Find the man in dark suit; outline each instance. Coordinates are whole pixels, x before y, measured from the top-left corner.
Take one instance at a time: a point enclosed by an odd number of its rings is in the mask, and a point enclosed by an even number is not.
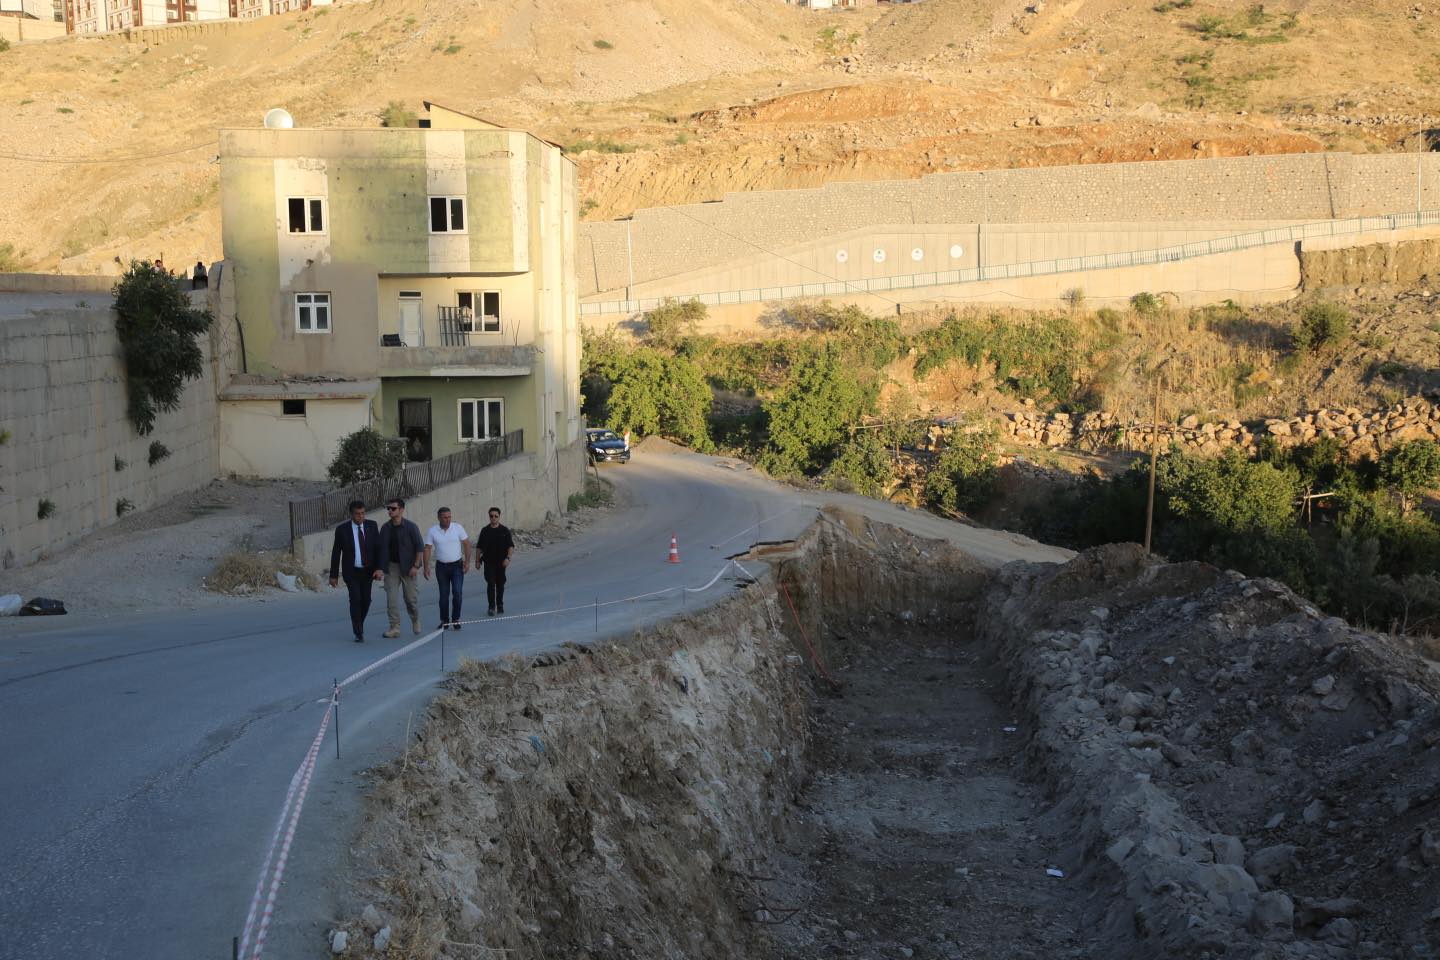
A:
[[[356,500],[349,504],[350,519],[336,527],[330,566],[330,586],[336,587],[342,575],[348,592],[350,616],[356,643],[364,642],[363,626],[370,607],[373,583],[383,576],[379,561],[380,535],[375,521],[365,519],[364,501]]]

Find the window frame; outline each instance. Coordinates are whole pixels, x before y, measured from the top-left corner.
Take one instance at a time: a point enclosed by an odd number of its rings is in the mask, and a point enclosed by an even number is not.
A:
[[[333,328],[333,301],[331,293],[327,291],[302,291],[293,293],[293,307],[296,333],[304,335],[329,334]],[[322,303],[316,297],[323,297],[323,305],[325,309],[325,324],[323,328],[315,326],[315,308]],[[302,305],[309,308],[311,319],[311,327],[307,329],[301,325],[301,317]],[[302,298],[309,298],[302,302]]]
[[[450,195],[430,195],[427,204],[427,219],[430,235],[447,235],[454,234],[463,235],[468,233],[468,205],[464,196]],[[436,229],[435,218],[435,204],[437,200],[443,203],[444,226],[440,229]],[[455,227],[457,204],[458,208],[460,227]]]
[[[281,400],[281,416],[285,418],[305,419],[307,415],[307,405],[305,399],[291,398],[286,398]],[[299,404],[298,412],[291,411],[286,409],[287,406]]]
[[[287,196],[286,201],[286,225],[288,234],[297,236],[324,235],[328,233],[329,222],[328,209],[328,198],[324,196]],[[302,228],[298,230],[293,228],[293,212],[290,207],[297,199],[302,205]],[[317,210],[320,214],[321,224],[318,229],[312,227],[314,215]]]
[[[457,399],[457,440],[462,443],[490,442],[502,440],[505,434],[505,401],[503,397],[471,397]],[[499,430],[494,436],[488,434],[489,420],[489,407],[491,403],[499,404]],[[467,404],[472,406],[472,425],[477,429],[479,436],[466,436],[463,427],[464,411]]]
[[[502,324],[500,312],[501,291],[494,289],[467,289],[455,291],[457,311],[466,309],[461,303],[461,298],[468,295],[471,299],[470,314],[471,326],[468,332],[494,335],[501,333]],[[484,303],[488,295],[493,295],[497,306],[497,312],[492,315],[484,312]]]

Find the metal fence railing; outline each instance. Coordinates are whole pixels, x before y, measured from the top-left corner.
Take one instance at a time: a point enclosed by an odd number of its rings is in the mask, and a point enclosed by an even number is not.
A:
[[[516,430],[492,440],[476,442],[455,453],[433,460],[408,464],[397,477],[369,481],[314,497],[288,503],[291,540],[338,525],[348,516],[348,503],[357,499],[364,501],[368,509],[378,507],[391,497],[407,497],[425,493],[462,479],[490,466],[520,454],[524,450],[523,430]]]
[[[926,273],[689,294],[672,295],[677,300],[695,299],[709,306],[821,296],[836,296],[1003,279],[1013,279],[1094,270],[1159,264],[1308,239],[1440,224],[1440,209],[1406,213],[1311,222],[1149,249],[1002,264]],[[634,314],[653,309],[669,298],[660,297],[581,303],[581,315]]]

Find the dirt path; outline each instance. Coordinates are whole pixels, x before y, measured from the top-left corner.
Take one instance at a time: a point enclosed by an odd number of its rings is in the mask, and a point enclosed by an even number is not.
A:
[[[781,856],[786,882],[769,885],[778,920],[787,915],[777,905],[802,908],[791,921],[775,927],[783,956],[797,960],[814,957],[1059,958],[1081,956],[1081,927],[1074,881],[1047,876],[1063,844],[1063,825],[1037,789],[1022,775],[1024,734],[1003,703],[1004,679],[966,637],[897,634],[889,625],[848,638],[854,652],[837,666],[844,693],[816,705],[813,761],[816,777],[802,800],[800,823]]]

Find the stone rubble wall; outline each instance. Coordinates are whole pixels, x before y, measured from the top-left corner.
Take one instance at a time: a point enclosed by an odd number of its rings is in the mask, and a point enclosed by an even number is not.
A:
[[[1202,423],[1197,416],[1188,416],[1176,424],[1163,424],[1159,429],[1160,448],[1175,446],[1188,453],[1214,456],[1234,447],[1253,454],[1267,437],[1284,448],[1298,446],[1320,438],[1337,438],[1353,458],[1376,454],[1400,442],[1412,440],[1440,440],[1440,407],[1432,399],[1418,396],[1405,399],[1389,407],[1367,412],[1354,407],[1321,409],[1293,417],[1248,421],[1229,419]],[[1149,450],[1155,441],[1155,432],[1148,421],[1125,421],[1108,412],[1095,412],[1077,416],[1059,412],[1046,414],[1031,405],[1002,415],[1002,438],[1018,445],[1049,448],[1074,447],[1091,450]],[[936,425],[929,428],[930,445],[940,446],[955,427]]]

